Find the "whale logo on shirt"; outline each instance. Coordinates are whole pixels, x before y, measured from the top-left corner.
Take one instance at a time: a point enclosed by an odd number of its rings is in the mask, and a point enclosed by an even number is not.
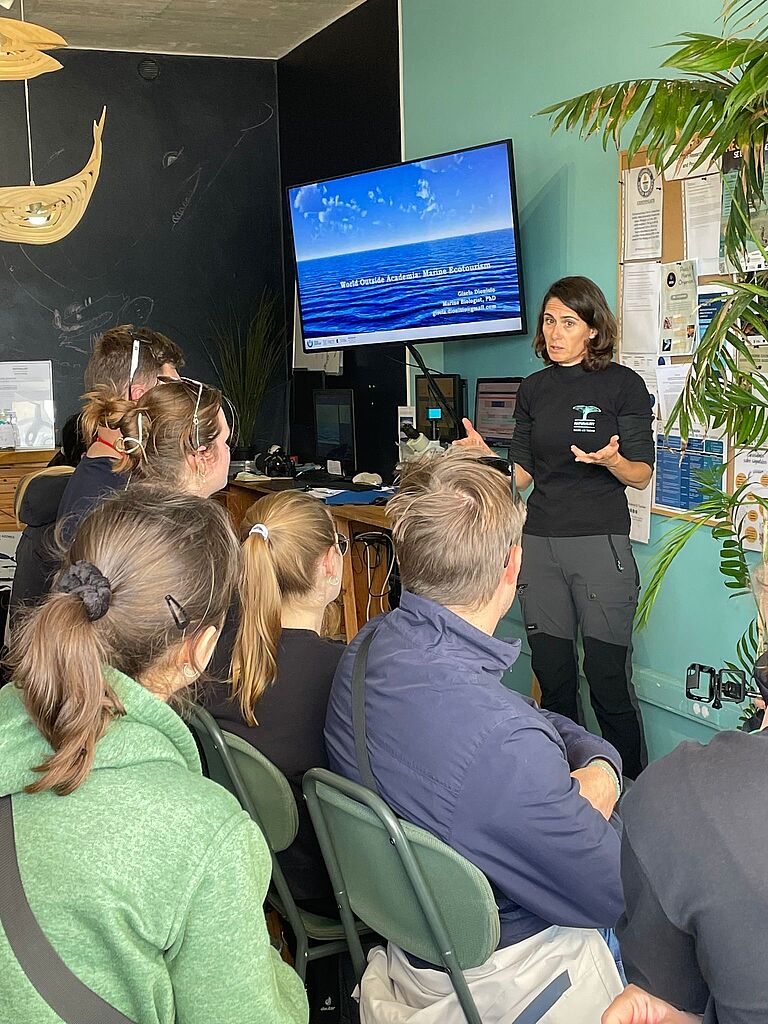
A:
[[[581,413],[581,416],[575,418],[573,428],[575,432],[595,432],[596,427],[595,420],[588,418],[593,414],[598,414],[602,412],[601,408],[591,405],[578,405],[573,407],[574,411]]]

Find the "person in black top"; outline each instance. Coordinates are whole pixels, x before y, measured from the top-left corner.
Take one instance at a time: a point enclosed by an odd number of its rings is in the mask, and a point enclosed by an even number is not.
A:
[[[85,404],[81,414],[81,429],[88,448],[68,483],[61,500],[58,513],[63,541],[69,544],[81,519],[103,497],[126,482],[124,477],[114,470],[122,453],[115,447],[121,435],[117,428],[108,424],[104,418],[104,398],[135,401],[156,385],[159,376],[178,376],[178,369],[184,365],[184,358],[180,347],[164,335],[148,328],[124,325],[108,331],[97,340],[85,372]]]
[[[230,665],[225,653],[231,652],[231,684],[217,683],[206,695],[206,705],[225,731],[237,734],[258,749],[285,774],[297,798],[299,825],[297,839],[278,858],[294,897],[307,909],[336,916],[336,904],[301,791],[301,778],[310,767],[328,767],[323,734],[327,705],[334,674],[345,645],[321,636],[325,615],[340,593],[343,551],[348,540],[336,534],[329,511],[320,501],[303,492],[283,491],[260,498],[245,515],[244,563],[239,618],[230,616],[210,670],[213,677],[229,677]]]
[[[633,984],[603,1016],[604,1024],[681,1024],[702,1019],[707,1024],[764,1024],[768,1019],[768,992],[760,951],[768,939],[768,893],[762,856],[768,836],[768,792],[765,785],[768,733],[765,726],[759,732],[721,731],[706,745],[690,741],[681,743],[672,753],[650,765],[622,802],[623,833],[621,874],[627,907],[617,926],[627,978]]]
[[[535,352],[549,365],[524,380],[517,395],[516,426],[510,452],[518,488],[532,487],[523,539],[523,561],[518,590],[535,673],[541,687],[543,707],[576,720],[583,719],[578,696],[577,633],[581,633],[591,701],[601,732],[621,752],[626,776],[634,779],[648,762],[641,721],[631,678],[631,636],[639,589],[639,577],[629,538],[630,522],[625,487],[645,488],[650,483],[654,462],[651,401],[642,378],[631,369],[612,362],[618,327],[601,290],[587,277],[568,277],[553,283],[543,300],[534,341]],[[465,420],[468,437],[459,443],[484,444],[470,422]]]

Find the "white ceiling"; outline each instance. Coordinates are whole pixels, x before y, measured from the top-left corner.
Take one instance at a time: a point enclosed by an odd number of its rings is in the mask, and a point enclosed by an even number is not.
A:
[[[72,48],[268,58],[279,58],[365,0],[25,0],[25,18],[60,33]],[[20,17],[19,0],[6,12],[0,7],[0,16]]]

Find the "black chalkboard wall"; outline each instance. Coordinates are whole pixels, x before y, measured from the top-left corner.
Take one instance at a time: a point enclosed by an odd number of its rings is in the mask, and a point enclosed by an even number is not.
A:
[[[119,323],[147,324],[166,333],[185,348],[188,375],[213,379],[203,345],[210,318],[232,307],[244,313],[267,285],[282,295],[282,247],[275,63],[270,61],[152,56],[160,75],[149,82],[138,73],[143,54],[66,50],[56,52],[64,70],[30,81],[34,170],[38,184],[64,179],[84,167],[92,148],[92,121],[107,107],[101,175],[84,218],[71,235],[49,246],[24,246],[0,242],[0,359],[53,359],[57,427],[79,406],[83,373],[93,337]],[[28,183],[26,130],[22,83],[0,83],[0,186]],[[257,433],[265,440],[281,439],[284,431],[285,387],[274,388]]]

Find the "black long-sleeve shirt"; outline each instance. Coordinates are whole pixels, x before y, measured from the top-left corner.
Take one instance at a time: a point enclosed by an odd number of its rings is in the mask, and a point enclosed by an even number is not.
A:
[[[533,476],[535,486],[529,497],[525,532],[531,535],[557,537],[629,533],[630,519],[624,485],[605,467],[576,462],[570,446],[575,445],[590,454],[606,446],[613,435],[619,435],[619,453],[629,460],[654,464],[651,401],[643,379],[629,368],[613,362],[603,370],[588,372],[580,365],[569,367],[552,365],[524,379],[518,391],[515,416],[516,424],[509,458]]]
[[[768,1019],[768,994],[763,951],[768,943],[768,891],[765,862],[768,843],[768,788],[766,784],[768,733],[721,732],[706,746],[687,741],[645,770],[623,800],[622,880],[627,908],[617,927],[627,979],[683,1010],[704,1015],[705,1024],[764,1024]]]
[[[243,718],[238,702],[231,699],[229,685],[216,683],[205,696],[205,704],[224,730],[237,735],[253,745],[286,775],[296,797],[299,816],[299,831],[292,846],[277,856],[295,898],[303,901],[328,899],[333,907],[332,891],[302,794],[301,783],[304,774],[310,767],[328,767],[323,732],[327,705],[334,673],[346,645],[323,637],[308,629],[283,629],[278,649],[276,679],[265,691],[258,703],[256,713],[259,724],[251,727]],[[217,647],[217,661],[211,673],[227,676],[237,628],[237,615],[231,615]]]

